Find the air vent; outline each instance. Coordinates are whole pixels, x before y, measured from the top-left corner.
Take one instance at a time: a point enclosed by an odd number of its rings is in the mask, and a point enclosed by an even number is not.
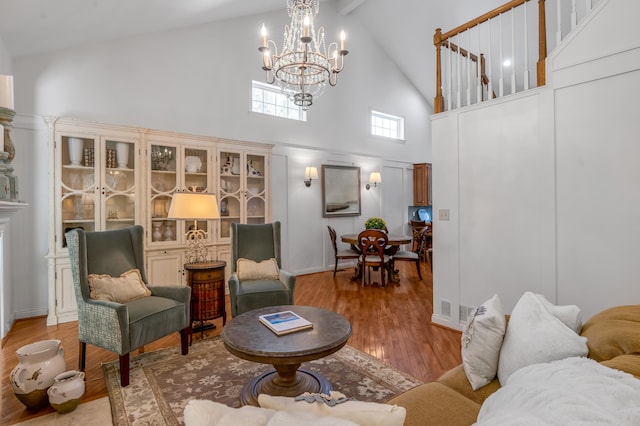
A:
[[[475,308],[476,307],[470,306],[468,306],[460,305],[459,310],[459,314],[460,322],[468,322],[470,316]]]
[[[451,305],[450,301],[443,299],[441,299],[441,315],[447,317],[451,318]]]

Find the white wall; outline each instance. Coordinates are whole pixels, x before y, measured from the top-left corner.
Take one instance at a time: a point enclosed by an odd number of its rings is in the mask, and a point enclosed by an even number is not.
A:
[[[433,121],[434,239],[434,321],[454,327],[460,327],[459,306],[476,306],[497,292],[509,312],[524,291],[543,293],[552,303],[580,305],[585,319],[610,306],[634,303],[640,298],[640,288],[637,284],[640,231],[640,192],[637,160],[640,154],[636,138],[640,131],[637,103],[633,96],[617,96],[640,89],[640,44],[632,18],[640,13],[640,5],[630,0],[603,2],[594,15],[549,58],[549,84],[544,88],[473,107],[438,115]],[[635,46],[587,42],[606,29],[617,28],[613,39],[634,40]],[[451,220],[447,222],[436,219],[439,209],[450,209]],[[443,313],[443,300],[451,303],[451,316]]]
[[[410,170],[412,162],[431,161],[429,105],[397,68],[380,50],[357,20],[336,14],[329,2],[317,17],[326,28],[328,39],[336,39],[340,28],[348,29],[347,49],[351,50],[337,87],[329,87],[310,109],[306,124],[250,113],[251,79],[263,81],[258,45],[260,25],[265,22],[274,36],[281,33],[287,17],[285,11],[114,41],[40,55],[14,58],[13,66],[16,77],[16,107],[19,114],[52,115],[275,144],[272,181],[273,219],[283,221],[284,263],[294,273],[322,270],[328,266],[326,246],[310,247],[309,241],[325,241],[328,237],[318,200],[320,185],[317,181],[309,188],[303,187],[302,176],[305,166],[333,163],[361,165],[363,176],[374,169],[383,169],[383,190],[363,194],[363,217],[334,220],[339,231],[360,229],[367,215],[381,214],[384,190],[411,194],[406,178],[385,180],[384,166]],[[46,309],[47,279],[46,275],[47,219],[46,197],[41,192],[47,187],[47,171],[39,155],[46,155],[46,134],[41,123],[35,130],[18,134],[16,141],[17,158],[32,158],[37,166],[20,170],[21,179],[30,182],[21,186],[21,197],[31,204],[25,217],[32,218],[33,228],[26,228],[24,237],[33,243],[15,258],[25,259],[19,266],[25,279],[14,283],[15,310],[19,318]],[[402,116],[406,119],[406,143],[396,143],[369,136],[369,115],[371,108]],[[396,208],[405,213],[410,201]]]
[[[10,54],[6,47],[2,38],[0,36],[0,74],[5,75],[12,75],[12,59]]]

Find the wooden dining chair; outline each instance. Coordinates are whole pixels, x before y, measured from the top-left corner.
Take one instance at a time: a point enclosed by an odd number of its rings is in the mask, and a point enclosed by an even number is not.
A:
[[[422,280],[421,271],[420,267],[421,255],[424,251],[427,244],[429,227],[423,228],[418,237],[417,245],[414,251],[405,251],[401,250],[395,253],[392,257],[392,267],[395,268],[395,261],[407,261],[414,262],[416,267],[417,272],[420,280]]]
[[[387,234],[382,231],[370,229],[361,232],[358,236],[358,242],[361,253],[359,260],[361,269],[362,279],[362,285],[365,286],[365,275],[368,268],[369,274],[369,282],[371,282],[371,275],[370,268],[375,267],[379,268],[381,275],[381,286],[385,288],[385,272],[389,265],[391,257],[383,252],[388,243],[388,239]]]
[[[337,271],[338,265],[339,260],[344,259],[358,259],[361,254],[350,248],[348,249],[338,250],[337,244],[336,240],[337,236],[335,229],[330,226],[327,226],[331,238],[332,246],[334,250],[335,262],[334,272],[333,276],[335,277]]]

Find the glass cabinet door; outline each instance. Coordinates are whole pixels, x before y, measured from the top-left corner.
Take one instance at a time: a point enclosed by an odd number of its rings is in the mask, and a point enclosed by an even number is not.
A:
[[[61,143],[62,148],[59,152],[61,168],[60,172],[61,182],[60,208],[61,230],[63,234],[72,229],[79,228],[89,231],[95,231],[97,181],[96,176],[96,151],[97,139],[83,137],[61,136]],[[66,239],[61,240],[62,247],[66,247]]]
[[[220,238],[230,238],[230,223],[241,223],[241,217],[242,211],[241,206],[245,201],[245,192],[243,178],[245,174],[240,172],[243,170],[242,157],[240,152],[221,151],[218,156],[220,163],[219,177],[220,221]]]
[[[177,148],[174,146],[152,144],[149,155],[151,167],[150,174],[150,199],[149,212],[151,215],[151,225],[152,229],[151,238],[152,243],[171,242],[177,242],[176,225],[176,221],[167,218],[172,195],[178,189],[177,160]]]
[[[266,161],[264,155],[248,154],[246,158],[246,190],[245,194],[246,198],[246,223],[251,224],[261,224],[265,223],[265,169]]]
[[[209,164],[210,153],[207,149],[192,147],[183,147],[182,163],[184,171],[184,182],[182,190],[192,192],[198,192],[215,193],[212,187],[213,181],[210,175],[211,171]],[[211,228],[209,221],[197,221],[197,227],[205,232],[208,240],[212,241],[214,236],[209,231]],[[190,220],[181,225],[187,229],[182,230],[183,234],[194,227],[194,221]]]
[[[101,194],[104,200],[104,210],[102,214],[102,229],[107,230],[118,229],[134,225],[136,221],[135,200],[137,190],[136,186],[135,171],[137,167],[135,163],[135,143],[131,142],[116,141],[107,139],[104,144],[104,174]]]

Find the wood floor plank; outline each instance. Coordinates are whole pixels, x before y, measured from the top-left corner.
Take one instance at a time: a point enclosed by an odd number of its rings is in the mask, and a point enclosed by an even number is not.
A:
[[[361,286],[360,281],[350,281],[354,269],[341,270],[333,278],[333,271],[297,276],[295,303],[299,305],[310,305],[332,310],[345,316],[352,323],[353,333],[348,344],[424,381],[434,380],[447,370],[460,363],[460,333],[449,329],[431,324],[432,306],[432,277],[427,264],[422,264],[423,281],[419,281],[414,264],[405,262],[397,265],[400,272],[400,284],[390,283],[385,289],[375,285]],[[44,409],[34,413],[27,410],[13,394],[9,380],[10,371],[19,363],[14,351],[27,344],[44,339],[61,339],[68,370],[78,368],[78,358],[77,323],[73,322],[47,327],[45,317],[18,320],[5,339],[0,355],[2,406],[1,424],[12,424],[52,412],[52,408]],[[117,354],[87,345],[86,391],[82,402],[87,402],[107,395],[101,364],[118,360]],[[145,346],[145,352],[181,344],[177,333]],[[217,329],[204,332],[209,336],[219,334],[223,322],[219,319],[215,321]]]

